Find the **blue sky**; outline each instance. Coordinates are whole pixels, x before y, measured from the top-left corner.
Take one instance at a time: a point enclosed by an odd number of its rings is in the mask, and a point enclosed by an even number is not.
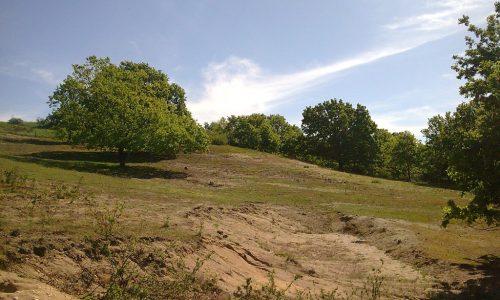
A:
[[[465,29],[456,22],[461,15],[468,14],[475,23],[482,23],[487,15],[493,13],[494,1],[474,0],[454,0],[432,1],[421,0],[307,1],[215,1],[14,1],[0,0],[0,121],[15,116],[30,120],[45,116],[49,111],[46,101],[59,82],[71,72],[71,64],[80,63],[89,55],[108,56],[116,63],[124,60],[143,61],[167,73],[172,81],[186,88],[189,108],[199,122],[211,121],[227,115],[258,112],[283,114],[289,121],[300,125],[302,111],[306,107],[333,98],[340,98],[352,103],[360,103],[368,107],[373,118],[379,125],[392,131],[409,130],[418,134],[431,116],[451,110],[463,100],[458,93],[459,82],[450,68],[453,62],[451,55],[464,52]]]

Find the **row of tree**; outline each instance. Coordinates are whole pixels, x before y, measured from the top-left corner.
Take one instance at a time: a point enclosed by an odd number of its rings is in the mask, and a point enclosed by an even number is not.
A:
[[[283,116],[273,115],[254,114],[246,116],[231,116],[212,123],[205,123],[205,128],[213,144],[228,144],[273,153],[277,153],[335,168],[344,171],[390,178],[411,180],[415,175],[423,172],[422,156],[425,145],[419,142],[412,133],[408,132],[391,133],[384,129],[378,129],[365,106],[359,105],[353,107],[350,103],[339,100],[333,99],[308,108],[303,111],[302,129],[287,122]]]

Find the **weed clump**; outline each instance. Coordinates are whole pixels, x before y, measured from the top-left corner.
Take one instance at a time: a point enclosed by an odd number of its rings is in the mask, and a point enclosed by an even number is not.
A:
[[[9,192],[14,192],[21,188],[25,186],[27,182],[27,176],[25,175],[21,175],[16,168],[11,170],[5,170],[1,171],[0,182],[1,184],[7,188]]]

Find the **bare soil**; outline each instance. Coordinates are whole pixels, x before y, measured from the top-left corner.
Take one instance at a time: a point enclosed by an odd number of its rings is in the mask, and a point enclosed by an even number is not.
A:
[[[284,288],[293,282],[289,292],[306,291],[313,293],[336,290],[339,295],[349,295],[356,291],[365,289],[376,280],[382,280],[382,298],[399,299],[421,299],[440,292],[445,286],[449,291],[458,293],[468,281],[481,279],[482,273],[466,272],[455,266],[426,257],[420,249],[420,242],[415,233],[407,228],[406,222],[345,215],[340,213],[335,216],[290,207],[261,204],[247,204],[238,206],[216,206],[204,205],[179,209],[170,216],[168,225],[180,229],[194,231],[196,238],[188,242],[182,242],[150,236],[139,237],[138,242],[142,251],[133,258],[138,267],[162,276],[168,273],[165,259],[182,259],[191,267],[198,260],[208,257],[201,270],[205,277],[215,277],[218,285],[226,294],[231,294],[249,278],[257,286],[267,283],[271,272],[279,288]],[[17,249],[8,253],[10,259],[17,262],[8,268],[17,274],[2,272],[0,278],[0,299],[71,299],[68,293],[81,298],[91,289],[106,281],[111,271],[110,265],[95,252],[95,246],[88,242],[76,242],[62,235],[52,234],[39,240],[21,235],[7,237],[9,249]],[[127,240],[118,238],[114,242],[116,249]]]

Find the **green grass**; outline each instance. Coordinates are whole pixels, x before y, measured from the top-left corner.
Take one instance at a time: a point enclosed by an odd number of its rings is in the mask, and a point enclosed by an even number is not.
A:
[[[0,122],[0,133],[7,133],[26,136],[31,136],[41,138],[53,138],[56,136],[54,130],[46,129],[42,128],[38,128],[36,122],[24,122],[20,125],[16,125],[10,124],[6,122]]]
[[[55,180],[70,183],[75,183],[81,180],[91,190],[108,193],[118,196],[137,197],[144,194],[153,199],[179,199],[226,204],[250,202],[264,202],[285,205],[314,206],[327,210],[340,210],[344,212],[370,216],[433,223],[440,222],[440,207],[444,205],[448,199],[460,199],[460,193],[456,191],[415,185],[410,183],[380,179],[374,183],[373,178],[334,171],[292,160],[250,150],[228,146],[211,146],[209,153],[199,154],[181,155],[175,160],[150,159],[133,156],[126,169],[119,168],[114,154],[90,151],[55,142],[36,144],[37,140],[21,137],[11,138],[0,143],[0,165],[5,169],[16,169],[38,180]],[[208,185],[211,181],[221,185],[218,189]]]
[[[498,233],[482,233],[463,244],[461,237],[467,230],[461,225],[445,230],[438,227],[441,216],[441,208],[450,198],[464,204],[470,197],[463,199],[458,191],[423,186],[410,183],[369,177],[340,172],[277,156],[256,151],[228,146],[211,146],[207,153],[182,155],[175,159],[165,159],[131,154],[127,169],[119,169],[115,153],[98,152],[68,145],[47,137],[55,134],[46,132],[45,138],[34,137],[34,131],[15,135],[3,122],[0,127],[0,169],[6,170],[15,169],[42,183],[73,184],[81,183],[85,191],[91,194],[127,201],[127,210],[135,210],[136,215],[149,214],[153,211],[168,211],[169,207],[187,204],[205,203],[234,205],[239,203],[258,202],[290,206],[330,213],[338,211],[351,214],[408,221],[417,224],[436,225],[434,231],[420,225],[412,227],[425,240],[424,247],[430,252],[441,258],[457,260],[489,252],[498,254],[500,250],[498,242],[483,243],[489,240],[498,241]],[[447,243],[457,245],[452,252],[441,251],[443,244],[435,238],[445,234]],[[128,220],[132,232],[146,228],[138,216],[136,223],[132,217]],[[157,221],[151,230],[155,234],[159,232],[164,218],[158,213]],[[75,227],[73,232],[80,232]],[[3,215],[6,220],[10,217]]]

